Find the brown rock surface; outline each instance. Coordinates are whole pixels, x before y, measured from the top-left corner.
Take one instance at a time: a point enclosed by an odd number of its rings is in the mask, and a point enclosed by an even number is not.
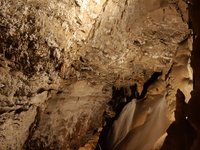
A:
[[[187,24],[184,22],[185,16],[180,10],[186,9],[183,3],[167,5],[167,1],[153,0],[149,1],[139,0],[55,0],[48,1],[42,0],[0,0],[0,149],[4,150],[9,149],[19,150],[23,149],[77,149],[85,144],[96,134],[95,130],[102,126],[103,122],[103,112],[108,109],[107,102],[112,98],[112,85],[120,86],[137,84],[139,93],[141,93],[144,84],[151,76],[155,72],[163,71],[163,78],[169,72],[175,55],[182,60],[182,57],[178,57],[177,50],[183,49],[187,51],[187,45],[182,45],[182,41],[186,40],[188,35]],[[170,118],[175,107],[174,102],[175,92],[177,88],[172,85],[171,94],[167,100],[168,104],[168,118]],[[176,72],[169,75],[175,80],[170,80],[160,86],[159,92],[166,88],[166,83],[179,85],[180,82],[189,76],[187,73],[179,83]],[[189,57],[188,52],[185,53],[183,62],[188,64]],[[155,88],[151,88],[153,92],[158,90]],[[186,69],[182,63],[183,70]],[[181,9],[177,11],[179,5]]]

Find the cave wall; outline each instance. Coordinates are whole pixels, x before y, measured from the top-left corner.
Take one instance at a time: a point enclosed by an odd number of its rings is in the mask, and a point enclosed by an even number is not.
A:
[[[72,72],[70,69],[72,61],[80,57],[77,53],[77,45],[82,45],[87,38],[90,31],[96,19],[99,15],[104,7],[105,1],[47,1],[39,1],[35,0],[27,1],[26,0],[14,1],[1,0],[0,3],[0,54],[0,68],[1,72],[0,83],[0,102],[1,115],[0,119],[1,124],[0,149],[22,149],[23,146],[26,140],[30,135],[37,122],[40,113],[46,106],[46,102],[55,92],[51,92],[61,90],[61,84],[64,78],[68,78]]]
[[[112,93],[111,88],[113,84],[119,86],[128,85],[138,83],[138,91],[141,92],[145,81],[149,79],[153,72],[158,71],[162,71],[164,76],[169,71],[173,63],[172,59],[180,45],[179,44],[184,40],[188,33],[185,13],[185,5],[178,4],[182,11],[177,11],[176,5],[168,5],[167,1],[153,0],[149,1],[139,0],[51,0],[53,1],[21,0],[15,1],[0,0],[0,86],[0,149],[69,149],[77,149],[89,140],[95,130],[102,126],[103,116],[103,112],[108,109],[107,102],[111,99]],[[169,98],[169,119],[171,116],[175,107],[173,99]],[[72,94],[77,91],[75,95]]]
[[[21,71],[26,75],[32,75],[38,73],[47,72],[51,72],[55,70],[59,70],[61,72],[65,72],[64,68],[70,67],[71,62],[77,55],[76,48],[73,48],[73,46],[78,45],[82,45],[87,38],[96,18],[98,17],[102,10],[104,6],[105,1],[53,1],[49,2],[43,1],[11,1],[5,1],[1,0],[1,5],[1,53],[8,59],[15,63],[17,69]]]
[[[200,54],[199,52],[200,44],[199,35],[200,21],[198,16],[199,12],[200,2],[195,0],[189,0],[191,1],[187,1],[189,12],[189,20],[190,22],[189,27],[192,31],[191,30],[191,35],[193,38],[191,57],[191,64],[193,71],[193,89],[191,93],[191,98],[190,98],[188,103],[185,102],[185,96],[179,89],[177,92],[175,117],[175,121],[171,124],[167,131],[168,135],[161,149],[164,150],[171,149],[175,149],[179,150],[183,149],[198,150],[200,146],[199,129],[200,122],[199,117],[198,117],[200,113],[199,110],[199,104],[200,106],[199,99],[199,72],[199,66],[198,68]],[[176,142],[174,142],[176,138],[177,139]]]

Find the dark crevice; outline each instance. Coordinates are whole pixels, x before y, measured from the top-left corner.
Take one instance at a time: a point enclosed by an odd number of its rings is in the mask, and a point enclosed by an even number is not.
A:
[[[174,65],[173,63],[165,76],[165,79],[166,81],[169,77],[172,71],[172,69]]]
[[[117,88],[113,86],[113,87],[112,91],[113,89],[112,99],[109,104],[111,105],[114,112],[116,112],[116,114],[119,114],[125,105],[131,101],[132,99],[137,98],[139,94],[137,90],[137,84],[135,84],[128,87],[123,87]]]
[[[41,94],[43,92],[47,90],[43,88],[39,88],[37,91],[37,94]]]
[[[21,107],[17,109],[16,109],[14,113],[16,114],[14,115],[19,114],[20,114],[20,113],[28,111],[29,109],[32,105],[31,105],[27,107]]]
[[[178,1],[174,1],[176,2],[173,2],[173,4],[177,12],[180,16],[183,22],[186,23],[187,23],[186,19],[184,17],[183,12],[180,7],[178,3]]]
[[[40,119],[41,113],[41,111],[39,107],[37,107],[36,111],[37,109],[37,114],[36,114],[34,122],[33,122],[29,128],[29,134],[23,146],[23,149],[26,150],[34,149],[34,147],[37,147],[36,143],[32,142],[31,140],[33,136],[34,133],[38,127]]]
[[[150,86],[151,85],[158,79],[158,77],[162,75],[162,72],[154,72],[150,78],[150,79],[145,82],[143,86],[143,89],[140,96],[136,98],[139,100],[142,99],[146,96],[148,89]]]
[[[107,140],[108,134],[115,120],[117,120],[121,112],[125,105],[127,105],[130,101],[134,99],[138,102],[142,102],[147,93],[149,86],[153,84],[158,78],[158,77],[162,75],[162,72],[154,72],[150,78],[144,83],[143,88],[143,89],[140,95],[137,89],[137,84],[135,84],[128,86],[117,87],[113,86],[112,91],[113,91],[112,96],[112,98],[109,104],[114,112],[115,112],[115,116],[113,117],[108,114],[105,111],[104,116],[106,125],[104,127],[100,135],[99,140],[97,145],[96,150],[107,150],[108,148],[108,144],[109,144]]]

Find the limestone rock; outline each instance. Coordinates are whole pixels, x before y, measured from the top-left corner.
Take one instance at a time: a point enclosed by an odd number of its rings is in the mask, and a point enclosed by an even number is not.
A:
[[[103,114],[112,95],[112,86],[116,85],[120,86],[138,84],[138,93],[141,93],[144,84],[151,76],[155,72],[163,72],[163,77],[167,74],[173,62],[174,55],[181,44],[187,37],[188,31],[184,13],[185,5],[181,2],[177,5],[169,4],[164,0],[153,0],[149,1],[139,0],[53,0],[49,1],[43,0],[0,0],[0,117],[0,149],[13,149],[17,150],[26,149],[77,149],[87,143],[94,135],[95,130],[103,126],[104,122]],[[168,99],[169,105],[169,116],[171,116],[174,108],[173,100]],[[176,73],[169,75],[176,79]],[[162,84],[160,91],[162,91],[166,84]],[[189,55],[183,58],[189,59]],[[174,92],[170,96],[174,98]],[[169,80],[170,84],[174,81]]]

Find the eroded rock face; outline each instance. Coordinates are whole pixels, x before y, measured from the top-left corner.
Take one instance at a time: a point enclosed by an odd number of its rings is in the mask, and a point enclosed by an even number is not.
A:
[[[37,73],[46,72],[51,74],[53,71],[58,70],[64,73],[71,63],[70,62],[77,56],[77,49],[71,47],[78,45],[82,45],[85,40],[86,40],[95,20],[101,12],[103,8],[104,1],[52,1],[50,2],[33,0],[29,1],[7,1],[1,0],[1,53],[9,60],[15,63],[16,68],[22,72],[27,75],[33,75]]]
[[[147,2],[142,0],[69,0],[52,1],[22,0],[15,1],[0,0],[0,103],[0,149],[76,149],[86,143],[93,134],[94,130],[102,126],[103,117],[103,113],[107,108],[107,102],[111,99],[112,93],[111,89],[113,85],[120,86],[137,84],[139,94],[142,91],[144,82],[148,80],[154,72],[163,72],[163,76],[167,74],[173,62],[173,57],[180,46],[182,41],[187,37],[188,32],[184,14],[176,11],[177,6],[181,8],[181,12],[185,12],[185,6],[180,3],[176,5],[167,5],[166,1],[152,0]],[[175,107],[169,98],[169,116],[171,115]]]
[[[106,107],[106,103],[110,98],[111,89],[110,91],[108,88],[106,92],[103,85],[92,85],[85,81],[80,81],[72,84],[61,92],[56,94],[53,98],[49,100],[46,110],[40,115],[40,120],[38,126],[36,130],[27,142],[26,145],[26,149],[78,149],[80,145],[83,145],[86,141],[90,139],[90,137],[99,127],[102,123],[103,118],[102,118]]]
[[[103,9],[105,1],[53,1],[49,2],[43,1],[23,1],[7,1],[1,0],[0,3],[0,42],[0,58],[1,63],[0,68],[1,72],[0,83],[0,101],[1,115],[0,119],[1,123],[0,140],[0,149],[22,149],[23,146],[26,140],[30,135],[29,130],[34,127],[40,114],[37,110],[43,111],[45,108],[49,98],[57,92],[50,92],[53,91],[59,91],[61,80],[63,83],[63,78],[68,78],[71,73],[73,73],[69,68],[73,60],[80,57],[77,53],[76,45],[82,45],[86,39],[96,19]],[[86,118],[90,118],[87,114]]]

